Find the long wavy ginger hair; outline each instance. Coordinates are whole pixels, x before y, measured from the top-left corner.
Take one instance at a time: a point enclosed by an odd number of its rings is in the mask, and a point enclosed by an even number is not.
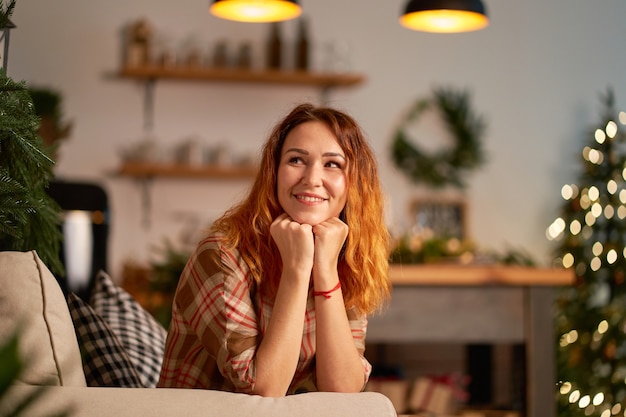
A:
[[[237,249],[258,284],[262,284],[264,293],[272,295],[276,294],[281,274],[282,264],[280,254],[269,232],[271,222],[284,211],[277,200],[277,173],[284,141],[292,129],[302,123],[313,121],[322,122],[333,132],[348,161],[348,195],[346,205],[339,217],[349,226],[348,235],[340,256],[338,268],[346,308],[354,307],[363,314],[369,314],[381,307],[390,297],[390,285],[388,275],[389,235],[384,220],[383,211],[384,201],[378,175],[377,162],[359,126],[351,117],[337,110],[325,107],[316,107],[310,104],[301,104],[295,108],[274,128],[264,146],[260,168],[249,194],[243,201],[230,209],[212,225],[211,231],[224,234],[223,245],[229,249]]]

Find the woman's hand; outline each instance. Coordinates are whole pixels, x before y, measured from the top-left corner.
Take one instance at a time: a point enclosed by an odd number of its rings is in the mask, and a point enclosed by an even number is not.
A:
[[[340,253],[348,234],[348,226],[338,218],[331,218],[311,228],[315,237],[314,244],[314,258],[313,271],[315,277],[326,276],[335,276],[337,273],[337,267]]]
[[[300,224],[294,221],[284,212],[274,220],[270,227],[270,233],[276,244],[279,250],[283,264],[283,269],[299,272],[306,272],[306,276],[309,277],[313,268],[314,256],[314,240],[312,226],[305,224]]]

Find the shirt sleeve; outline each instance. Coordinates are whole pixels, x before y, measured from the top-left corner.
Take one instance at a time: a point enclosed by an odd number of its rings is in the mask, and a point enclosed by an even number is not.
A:
[[[237,392],[249,392],[255,387],[255,365],[254,360],[259,338],[258,320],[251,298],[251,283],[247,278],[247,268],[239,264],[237,257],[229,252],[220,250],[218,242],[207,239],[197,249],[182,278],[187,282],[180,287],[177,295],[180,306],[184,306],[183,316],[209,355],[213,357],[222,376],[231,383]]]
[[[366,316],[358,314],[355,309],[349,309],[347,313],[352,334],[353,339],[362,363],[364,372],[364,380],[363,389],[368,381],[372,370],[372,367],[368,360],[364,357],[365,347],[365,340],[368,322]]]

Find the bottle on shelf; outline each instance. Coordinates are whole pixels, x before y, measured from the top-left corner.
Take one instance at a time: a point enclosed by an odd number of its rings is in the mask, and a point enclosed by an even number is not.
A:
[[[252,47],[249,42],[245,42],[240,45],[239,52],[237,60],[237,66],[241,69],[247,69],[249,70],[252,66]]]
[[[309,50],[308,23],[305,17],[301,17],[299,21],[298,32],[296,43],[296,55],[295,53],[296,60],[295,65],[295,69],[301,71],[309,71]]]
[[[212,66],[218,68],[225,68],[228,64],[228,58],[227,43],[223,40],[219,40],[214,47],[212,62]]]
[[[282,59],[282,49],[281,28],[279,22],[273,22],[271,25],[270,34],[267,47],[267,65],[268,69],[274,69],[278,70],[281,69]]]

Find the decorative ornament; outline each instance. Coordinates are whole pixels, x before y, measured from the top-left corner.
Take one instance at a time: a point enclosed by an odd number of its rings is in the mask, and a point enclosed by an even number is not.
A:
[[[469,94],[464,91],[455,91],[449,88],[435,88],[431,98],[418,100],[401,123],[395,134],[392,149],[392,158],[395,165],[415,183],[422,183],[435,188],[439,188],[450,185],[460,188],[465,188],[465,174],[480,167],[485,161],[481,140],[486,128],[483,118],[475,113],[470,106]],[[452,149],[444,149],[429,156],[410,142],[405,130],[410,124],[416,122],[425,111],[434,108],[438,110],[448,130],[456,141],[456,146]]]
[[[152,43],[153,29],[150,23],[145,19],[141,18],[132,23],[127,30],[127,37],[125,55],[125,65],[129,67],[142,67],[150,64],[152,56]]]

